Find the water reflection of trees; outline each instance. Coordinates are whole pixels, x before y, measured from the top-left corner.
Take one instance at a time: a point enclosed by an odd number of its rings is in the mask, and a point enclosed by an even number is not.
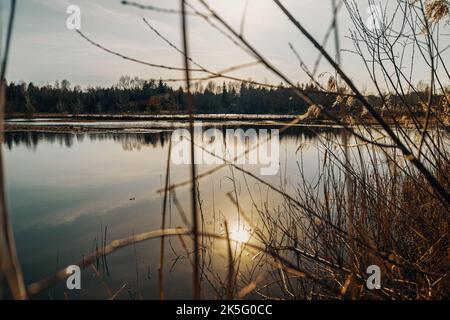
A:
[[[62,147],[71,148],[76,142],[81,143],[86,139],[90,141],[113,141],[121,144],[124,151],[140,150],[145,147],[163,147],[168,143],[171,136],[171,131],[136,133],[113,132],[93,133],[72,133],[50,132],[28,131],[22,131],[18,132],[5,132],[4,145],[10,150],[22,146],[34,151],[40,143],[57,144]],[[341,134],[342,129],[321,127],[312,128],[300,127],[293,127],[288,130],[280,134],[280,141],[284,140],[296,142],[307,142],[315,140],[318,134],[326,134],[332,136],[337,136]],[[222,126],[224,127],[216,127],[225,135],[227,129],[236,129],[239,127]],[[245,126],[240,126],[241,129],[246,130],[251,128],[255,129],[255,127]],[[269,126],[263,129],[271,129]]]
[[[24,132],[6,132],[5,135],[4,144],[10,151],[15,147],[23,146],[31,150],[35,150],[40,143],[55,144],[69,148],[73,146],[76,142],[83,142],[86,138],[90,141],[113,141],[121,144],[124,150],[139,150],[145,146],[150,146],[154,147],[163,146],[169,141],[171,132],[167,131],[162,132],[142,133],[113,133],[109,132],[101,133],[57,133],[47,132],[28,131]]]
[[[53,144],[56,143],[61,146],[65,146],[69,148],[74,144],[74,139],[77,139],[78,135],[73,134],[41,132],[31,131],[25,132],[5,132],[3,144],[11,151],[14,147],[24,146],[29,149],[35,150],[40,143],[44,142]]]

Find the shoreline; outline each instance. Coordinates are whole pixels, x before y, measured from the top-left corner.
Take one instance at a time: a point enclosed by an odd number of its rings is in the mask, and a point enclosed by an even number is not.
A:
[[[120,115],[100,114],[66,115],[58,114],[35,114],[31,115],[15,114],[7,116],[3,123],[3,132],[10,132],[30,131],[39,132],[64,133],[108,132],[137,133],[148,133],[166,131],[171,131],[178,128],[188,127],[189,114],[138,114],[132,115],[124,114]],[[262,126],[278,128],[287,124],[294,119],[296,115],[252,114],[196,114],[193,121],[200,122],[205,126],[215,126],[219,125],[230,126]],[[325,120],[313,120],[311,119],[298,124],[295,126],[308,127],[306,126],[329,127],[336,127],[335,124]]]
[[[132,115],[90,114],[77,115],[59,114],[35,114],[31,115],[17,114],[6,115],[1,131],[6,132],[36,131],[34,132],[65,133],[106,132],[139,133],[147,133],[169,131],[188,126],[189,114],[136,114]],[[219,125],[226,126],[261,126],[277,128],[285,126],[298,115],[254,114],[196,114],[193,121],[202,122],[202,126],[211,127]],[[291,126],[304,128],[313,127],[344,128],[340,125],[337,125],[334,121],[323,119],[305,119]],[[362,121],[353,121],[347,126],[354,127],[363,125],[376,127],[380,126],[373,119],[367,118]],[[411,124],[400,120],[405,128],[411,128]],[[388,125],[394,125],[394,121],[389,120]]]
[[[80,114],[76,115],[72,114],[48,114],[41,113],[32,115],[20,114],[13,114],[5,115],[5,121],[11,121],[22,120],[26,121],[41,120],[75,120],[73,121],[81,120],[85,121],[100,120],[104,121],[109,120],[127,121],[148,120],[161,120],[172,121],[189,120],[189,114]],[[193,116],[195,120],[199,121],[204,120],[210,121],[239,120],[270,120],[291,121],[296,115],[294,114],[194,114]]]
[[[188,128],[188,121],[182,124],[178,122],[171,125],[159,125],[155,122],[148,126],[142,125],[141,126],[137,125],[132,126],[119,124],[125,124],[121,121],[117,121],[117,125],[96,125],[96,121],[91,121],[84,124],[79,123],[75,124],[47,124],[43,125],[37,124],[26,124],[4,123],[3,128],[3,132],[32,132],[55,133],[102,133],[106,132],[117,133],[154,133],[167,131],[172,131],[181,128]],[[267,122],[259,122],[257,123],[245,121],[217,121],[201,123],[206,128],[222,126],[237,127],[252,127],[279,128],[288,123],[286,122],[281,123]],[[310,123],[306,124],[297,124],[292,126],[292,128],[299,127],[308,128],[342,128],[342,127],[329,123],[315,124]]]

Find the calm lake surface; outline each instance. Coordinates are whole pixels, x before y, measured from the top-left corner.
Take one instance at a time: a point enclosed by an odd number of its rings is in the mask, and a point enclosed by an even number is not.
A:
[[[132,127],[124,132],[110,132],[62,133],[34,131],[7,132],[3,146],[8,203],[10,209],[19,257],[27,285],[37,281],[68,265],[73,264],[106,242],[161,228],[162,194],[157,192],[164,184],[171,129],[160,130],[148,128],[141,130]],[[84,269],[82,276],[82,290],[67,291],[64,282],[40,294],[39,299],[89,299],[106,299],[120,289],[116,299],[158,299],[159,238],[119,250],[96,264],[98,275],[91,269]],[[283,199],[264,185],[230,166],[226,167],[200,180],[199,189],[204,229],[224,235],[224,219],[228,222],[231,237],[242,242],[251,241],[252,231],[239,214],[227,193],[238,196],[239,204],[255,224],[259,223],[255,206],[259,206],[275,212],[282,206]],[[320,164],[325,153],[319,142],[320,137],[340,141],[342,133],[340,129],[333,129],[296,127],[279,134],[279,170],[276,175],[260,176],[260,165],[244,164],[239,166],[257,175],[274,186],[281,186],[293,196],[303,178],[313,183],[318,177]],[[166,299],[191,298],[191,269],[185,248],[176,236],[166,240],[164,275],[164,288]],[[207,262],[220,274],[226,264],[226,249],[224,241],[216,241]],[[170,179],[173,184],[189,179],[189,165],[172,165]],[[179,211],[171,200],[168,210],[167,227],[186,226]],[[176,189],[176,196],[187,217],[190,218],[189,186]],[[206,278],[202,280],[204,298],[213,298],[217,296]],[[245,262],[254,263],[255,255],[243,252],[241,269],[245,269]],[[215,127],[222,132],[227,128],[237,128],[236,124],[216,123]],[[198,165],[198,172],[202,173],[214,167],[214,165]],[[186,123],[171,123],[172,128],[185,127]],[[191,248],[188,237],[185,244]]]

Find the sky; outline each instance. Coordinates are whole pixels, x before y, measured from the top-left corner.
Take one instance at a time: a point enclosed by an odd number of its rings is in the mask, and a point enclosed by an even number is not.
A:
[[[183,78],[182,72],[149,67],[130,62],[105,52],[87,42],[74,31],[66,28],[66,21],[69,16],[66,11],[69,5],[78,5],[81,10],[81,31],[93,40],[110,49],[131,57],[153,63],[182,67],[182,56],[153,33],[143,21],[143,16],[165,36],[181,48],[180,17],[176,14],[161,13],[122,5],[120,0],[18,0],[17,12],[7,75],[8,81],[24,81],[42,85],[53,83],[57,80],[68,79],[73,85],[90,86],[109,86],[118,82],[120,76],[125,75],[147,79]],[[287,19],[271,0],[208,0],[209,5],[218,12],[238,31],[247,2],[248,6],[243,30],[245,38],[279,69],[295,82],[305,82],[309,79],[302,70],[289,46],[289,41],[293,44],[307,65],[312,66],[318,53],[311,45]],[[252,57],[234,45],[200,17],[188,16],[191,53],[193,59],[207,68],[218,71],[239,64],[254,61]],[[283,2],[303,25],[318,39],[322,39],[331,21],[332,9],[330,0],[284,0]],[[344,68],[363,90],[370,86],[367,75],[359,58],[345,50],[342,54],[342,63]],[[281,80],[261,66],[255,66],[244,70],[235,71],[231,75],[259,81],[279,84]],[[339,15],[341,48],[352,50],[354,44],[347,38],[351,24],[344,6]],[[142,4],[174,9],[179,9],[179,0],[140,0]],[[428,74],[418,64],[417,80],[428,80]],[[2,20],[4,24],[9,5],[2,1]],[[367,0],[356,0],[364,13],[367,6]],[[320,72],[331,72],[327,62],[322,62]],[[334,44],[331,40],[327,48],[334,55]],[[197,8],[201,8],[197,1],[190,0]]]

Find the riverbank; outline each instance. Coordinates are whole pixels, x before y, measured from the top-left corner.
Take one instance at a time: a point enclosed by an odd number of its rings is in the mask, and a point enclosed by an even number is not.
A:
[[[78,115],[62,114],[34,114],[30,115],[20,114],[10,114],[5,117],[2,130],[6,132],[23,131],[50,132],[70,132],[74,133],[83,132],[150,132],[171,130],[189,126],[189,114],[122,114],[118,115],[110,114],[82,114]],[[261,126],[278,128],[291,122],[297,115],[289,114],[280,115],[274,114],[195,114],[194,119],[197,123],[207,127],[218,126]],[[340,127],[333,121],[322,118],[316,118],[303,115],[301,120],[293,126],[302,127]],[[365,125],[376,126],[379,124],[374,120],[369,118],[359,119],[350,117],[342,120],[348,125],[353,126]],[[404,116],[396,120],[405,128],[413,128],[413,124]],[[389,125],[396,125],[392,119],[384,119]],[[431,123],[436,122],[431,119]]]
[[[26,114],[17,113],[5,115],[5,120],[27,120],[31,121],[35,119],[40,120],[44,119],[49,120],[81,120],[85,121],[100,120],[104,121],[107,120],[133,121],[138,120],[161,120],[172,121],[189,120],[189,114],[107,114],[60,114],[48,113]],[[212,121],[235,120],[269,120],[290,121],[297,115],[289,114],[209,114],[195,114],[193,116],[196,121]]]
[[[171,130],[182,127],[188,127],[189,123],[189,115],[185,114],[138,114],[134,115],[88,114],[82,115],[38,114],[29,115],[19,114],[6,116],[3,128],[4,132],[23,131],[50,132],[71,132],[75,133],[82,132],[149,132]],[[286,125],[295,118],[295,115],[250,114],[249,114],[196,114],[193,119],[200,125],[211,127],[212,126],[253,126],[278,127]],[[311,119],[298,124],[298,126],[325,126],[330,127],[334,124],[328,121]]]

